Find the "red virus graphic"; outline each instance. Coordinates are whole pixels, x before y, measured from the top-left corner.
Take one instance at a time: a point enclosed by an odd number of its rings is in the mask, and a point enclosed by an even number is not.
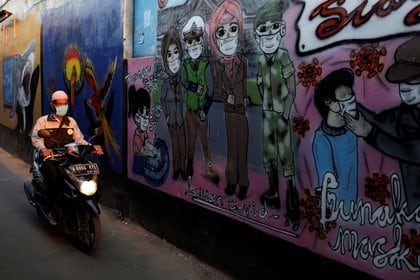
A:
[[[299,80],[301,81],[303,86],[307,88],[312,85],[313,87],[317,86],[318,82],[317,79],[322,73],[322,69],[319,65],[319,62],[317,58],[313,58],[313,59],[312,63],[307,64],[304,62],[300,63],[298,67],[300,71],[299,71],[297,75]]]
[[[298,117],[293,118],[294,125],[293,126],[293,131],[302,137],[305,137],[306,131],[309,131],[310,129],[309,122],[310,121],[301,116],[300,116]]]
[[[390,193],[388,190],[389,178],[385,175],[384,174],[380,175],[378,173],[374,173],[372,177],[366,177],[365,180],[365,193],[366,197],[371,199],[374,201],[378,201],[381,205],[385,205],[386,199],[390,199]]]
[[[354,70],[357,76],[361,76],[365,72],[367,72],[367,77],[371,78],[375,77],[378,73],[383,72],[384,66],[380,61],[381,56],[385,56],[387,52],[385,47],[379,48],[379,43],[374,43],[370,45],[364,45],[358,50],[353,50],[350,55],[351,60],[350,63],[351,68]]]
[[[327,222],[324,228],[320,223],[321,215],[320,196],[317,194],[312,196],[309,189],[305,189],[304,194],[305,192],[306,198],[301,200],[302,213],[301,211],[302,219],[306,219],[309,225],[308,230],[315,233],[319,239],[326,239],[327,234],[331,229],[336,227],[336,222]]]
[[[410,253],[407,257],[407,260],[414,266],[418,266],[417,261],[418,258],[420,254],[420,236],[415,229],[411,229],[410,232],[411,237],[405,234],[402,235],[402,240],[401,242],[403,246],[407,249],[408,248]]]

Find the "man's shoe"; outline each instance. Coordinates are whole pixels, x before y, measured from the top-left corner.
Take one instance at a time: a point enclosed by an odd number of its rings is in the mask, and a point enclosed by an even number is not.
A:
[[[292,227],[295,231],[299,228],[300,220],[300,203],[298,193],[296,187],[293,182],[292,180],[289,180],[287,184],[286,195],[286,212],[285,219],[286,217],[285,225],[287,226],[292,223]]]
[[[218,173],[213,169],[212,164],[211,162],[207,162],[205,168],[205,173],[206,177],[210,178],[213,183],[217,185],[219,183],[220,179]]]
[[[192,177],[193,173],[193,160],[191,159],[187,159],[186,173],[187,177]]]
[[[226,195],[231,196],[235,193],[236,185],[237,184],[227,184],[227,185],[224,191]]]
[[[280,209],[280,198],[278,192],[271,189],[270,189],[264,193],[260,196],[260,201],[262,205],[268,208]]]
[[[174,171],[172,178],[173,180],[177,180],[180,174],[180,172],[178,171]]]
[[[181,171],[180,174],[181,178],[185,181],[187,181],[188,177],[185,171]]]
[[[244,200],[247,196],[247,194],[248,186],[241,186],[240,184],[239,189],[239,191],[237,197],[239,198],[237,199]]]
[[[51,212],[47,214],[48,217],[47,217],[51,226],[52,224],[53,226],[57,225],[57,222],[53,213]]]

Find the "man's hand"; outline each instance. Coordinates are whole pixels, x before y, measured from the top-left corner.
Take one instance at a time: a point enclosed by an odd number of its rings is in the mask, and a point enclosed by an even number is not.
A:
[[[104,153],[102,147],[99,145],[94,145],[95,150],[97,155],[103,155]]]
[[[44,148],[46,149],[42,149],[40,152],[40,155],[44,158],[48,157],[49,156],[53,156],[54,154],[53,150],[51,149],[50,149]]]
[[[201,109],[198,113],[198,116],[201,122],[204,122],[206,118],[206,113],[202,110]]]
[[[350,130],[356,135],[358,136],[365,137],[370,133],[372,129],[372,125],[366,120],[361,112],[358,112],[358,117],[357,119],[352,117],[351,115],[346,112],[344,115],[344,118],[346,123],[346,127]]]
[[[200,97],[203,93],[204,89],[202,85],[200,84],[199,83],[197,90],[197,93]]]
[[[261,76],[259,75],[256,76],[256,80],[257,86],[258,86],[262,85],[263,81]]]
[[[227,103],[231,105],[234,105],[235,103],[235,96],[231,94],[229,94],[227,98]]]

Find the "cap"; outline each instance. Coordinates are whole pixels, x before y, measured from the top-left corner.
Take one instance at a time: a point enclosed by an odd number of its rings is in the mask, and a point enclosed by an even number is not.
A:
[[[57,90],[59,91],[55,91],[52,95],[51,100],[54,101],[58,99],[68,99],[68,97],[67,93],[61,90]]]
[[[283,14],[287,7],[283,0],[269,0],[259,8],[256,14],[253,22],[253,26],[254,30],[260,25],[268,21],[281,21],[283,17]]]
[[[400,46],[395,52],[394,59],[395,57],[395,63],[387,70],[386,77],[389,82],[396,83],[410,82],[411,81],[420,79],[420,35],[407,41]]]
[[[203,18],[200,16],[196,15],[196,16],[191,17],[188,21],[184,26],[182,30],[183,38],[185,40],[195,39],[203,36],[204,32],[205,24]]]

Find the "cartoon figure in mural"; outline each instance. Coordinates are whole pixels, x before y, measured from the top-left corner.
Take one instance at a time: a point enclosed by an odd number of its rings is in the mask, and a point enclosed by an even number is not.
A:
[[[219,175],[213,167],[210,155],[209,142],[209,122],[208,113],[212,103],[213,95],[213,80],[211,66],[208,58],[202,56],[204,45],[204,31],[205,27],[204,20],[199,16],[192,16],[184,26],[182,30],[182,38],[185,43],[187,52],[189,56],[184,62],[181,78],[181,82],[186,90],[186,106],[187,110],[186,114],[187,130],[187,163],[186,170],[187,176],[192,177],[194,172],[193,169],[193,164],[195,149],[197,134],[200,139],[204,156],[205,166],[205,177],[210,179],[215,184],[219,184]]]
[[[186,164],[186,131],[184,117],[184,89],[181,84],[180,79],[180,71],[182,63],[183,53],[181,41],[177,32],[174,28],[170,28],[164,35],[161,44],[161,52],[164,68],[168,76],[164,81],[161,89],[160,104],[165,115],[171,139],[172,147],[172,154],[173,174],[172,179],[176,180],[180,175],[184,180],[188,180],[185,172]]]
[[[314,100],[316,106],[322,118],[321,126],[315,132],[312,147],[315,164],[318,177],[318,186],[322,186],[324,175],[328,172],[334,174],[339,184],[337,189],[332,190],[346,211],[349,211],[351,201],[357,202],[358,185],[357,181],[358,177],[357,136],[346,128],[345,123],[344,114],[347,113],[356,118],[356,97],[353,91],[354,75],[351,69],[347,68],[343,68],[334,71],[321,80],[315,89]],[[315,190],[319,193],[321,189]]]
[[[399,161],[402,179],[405,191],[405,197],[407,204],[406,209],[411,212],[416,210],[419,206],[420,198],[420,190],[418,186],[420,179],[420,64],[420,37],[414,37],[401,45],[395,52],[395,63],[386,71],[386,78],[389,82],[399,84],[399,93],[402,104],[396,107],[388,109],[382,112],[377,114],[371,111],[362,105],[358,103],[359,118],[357,119],[346,113],[346,121],[347,127],[353,131],[356,135],[363,137],[365,141],[377,149],[391,157]]]
[[[214,67],[216,82],[215,90],[220,95],[224,102],[225,120],[227,135],[227,148],[226,177],[227,185],[224,192],[231,197],[235,192],[237,187],[239,186],[238,198],[242,200],[246,197],[249,184],[248,177],[248,165],[247,161],[249,129],[246,113],[247,102],[246,85],[247,61],[245,57],[237,52],[240,40],[243,35],[243,17],[241,7],[235,0],[224,0],[217,8],[211,16],[210,33],[210,42],[213,50],[219,58]]]
[[[155,187],[160,186],[166,181],[169,170],[169,158],[167,144],[161,139],[155,136],[153,143],[150,141],[148,133],[149,122],[151,115],[150,109],[151,105],[151,100],[149,92],[143,88],[136,90],[132,84],[129,89],[129,108],[128,117],[132,117],[136,127],[133,139],[133,159],[132,172],[135,174],[142,175],[148,183]]]
[[[293,106],[296,93],[294,76],[295,70],[287,50],[280,47],[281,38],[285,36],[286,26],[283,20],[283,13],[287,7],[284,1],[270,0],[258,9],[253,22],[254,38],[264,54],[258,57],[257,76],[257,84],[262,98],[263,130],[263,164],[269,180],[269,188],[260,198],[261,203],[267,207],[280,208],[278,166],[279,159],[282,165],[287,187],[286,194],[286,225],[292,224],[294,230],[298,229],[300,217],[299,200],[294,178],[295,173],[294,160],[294,155],[291,144],[291,132],[289,122],[289,116]]]
[[[13,94],[12,110],[9,114],[9,118],[14,118],[17,112],[18,116],[18,122],[17,127],[21,133],[29,133],[32,125],[34,101],[39,79],[39,66],[35,66],[35,41],[32,41],[26,50],[21,55],[17,55],[14,59],[12,72]]]

